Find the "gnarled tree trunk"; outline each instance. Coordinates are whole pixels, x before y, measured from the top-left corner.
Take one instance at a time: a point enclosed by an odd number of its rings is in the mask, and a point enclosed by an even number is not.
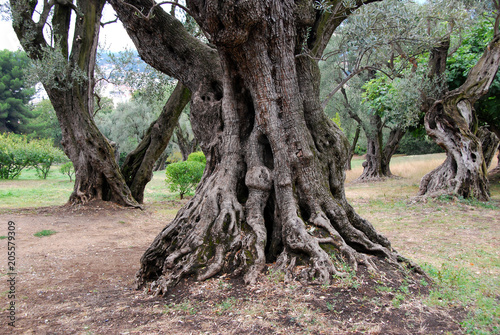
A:
[[[462,86],[445,94],[441,99],[435,102],[426,113],[424,120],[426,131],[435,141],[439,145],[446,150],[447,158],[443,164],[423,177],[420,186],[419,195],[453,194],[467,198],[474,197],[480,200],[489,200],[489,190],[487,178],[487,170],[481,143],[474,131],[476,123],[473,104],[483,95],[487,92],[497,72],[500,61],[500,35],[496,35],[489,44],[480,60],[470,71],[466,81]]]
[[[342,85],[340,88],[342,94],[344,98],[343,102],[344,106],[351,118],[357,122],[356,130],[354,138],[349,151],[348,160],[346,166],[347,171],[352,169],[352,159],[354,155],[354,151],[355,151],[361,130],[362,125],[363,123],[360,117],[354,112],[349,100],[345,89]],[[323,108],[325,108],[327,104],[327,100],[324,100],[322,103]]]
[[[39,62],[46,67],[40,75],[42,83],[54,107],[62,131],[64,151],[73,163],[75,170],[75,186],[69,200],[70,203],[85,203],[94,199],[108,200],[127,206],[138,206],[125,182],[114,157],[114,152],[108,140],[100,133],[92,118],[94,106],[93,94],[94,84],[94,70],[101,15],[105,0],[79,1],[76,8],[71,2],[44,2],[37,24],[33,19],[37,1],[18,0],[11,2],[14,29],[23,47],[31,59]],[[45,42],[43,30],[49,18],[51,17],[55,46],[49,45]],[[76,16],[74,38],[70,53],[68,42],[72,10]],[[55,68],[43,63],[56,64]],[[53,8],[53,16],[49,15]]]
[[[365,132],[367,139],[367,150],[366,159],[363,163],[363,172],[357,181],[365,181],[378,180],[391,177],[393,176],[390,170],[390,160],[396,151],[400,141],[406,132],[400,128],[391,129],[385,145],[383,142],[383,124],[379,115],[372,115],[370,118],[370,125],[365,125]]]
[[[312,2],[304,1],[300,7],[292,1],[255,1],[241,2],[187,1],[190,11],[217,49],[217,57],[203,45],[186,37],[186,42],[174,43],[166,33],[151,40],[143,33],[168,21],[168,30],[180,29],[174,19],[157,7],[146,20],[142,20],[130,7],[117,0],[111,2],[126,26],[139,51],[153,66],[179,78],[192,90],[191,118],[193,130],[207,158],[207,166],[195,195],[155,239],[141,259],[141,268],[137,276],[139,287],[151,282],[151,288],[158,293],[164,292],[188,274],[201,281],[224,271],[243,275],[246,283],[253,283],[267,262],[272,262],[289,277],[295,276],[320,283],[329,283],[340,272],[336,264],[339,259],[345,259],[356,268],[360,263],[374,270],[376,256],[395,265],[400,258],[392,249],[388,240],[376,232],[371,224],[357,215],[345,199],[344,183],[348,144],[339,128],[324,115],[319,98],[319,69],[314,58],[320,57],[334,29],[346,17],[314,9]],[[171,62],[163,63],[154,56],[151,46],[160,40],[167,46],[162,49],[172,53]],[[193,64],[199,61],[202,66],[189,72],[188,67],[179,66],[183,61],[179,53]],[[140,2],[144,15],[150,11],[147,2]],[[311,55],[302,55],[303,44],[308,44]],[[188,50],[200,50],[195,55]],[[343,8],[343,15],[350,10]]]

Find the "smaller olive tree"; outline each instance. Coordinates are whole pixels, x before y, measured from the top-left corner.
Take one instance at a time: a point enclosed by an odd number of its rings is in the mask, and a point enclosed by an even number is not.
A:
[[[29,145],[26,136],[22,136],[9,133],[4,134],[0,133],[0,179],[13,179],[19,176],[22,170],[31,165],[29,150]]]
[[[54,163],[59,163],[63,162],[67,159],[63,151],[53,146],[52,141],[48,139],[42,139],[40,140],[32,140],[29,142],[31,145],[31,164],[36,170],[38,177],[42,179],[46,179],[49,173],[51,168]]]
[[[72,177],[73,177],[75,173],[74,168],[72,162],[68,162],[60,166],[60,173],[64,175],[66,175],[70,178],[70,182],[72,182]]]
[[[206,159],[202,152],[196,152],[189,155],[188,160],[180,162],[169,164],[166,169],[166,180],[169,186],[169,190],[172,192],[178,192],[182,200],[186,193],[194,191],[194,190],[200,181],[206,164]]]

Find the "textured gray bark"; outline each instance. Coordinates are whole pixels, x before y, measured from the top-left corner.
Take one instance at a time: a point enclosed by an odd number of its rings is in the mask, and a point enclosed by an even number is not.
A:
[[[200,281],[224,271],[242,275],[247,283],[253,283],[268,262],[275,262],[276,269],[284,272],[286,278],[296,277],[319,283],[329,283],[339,271],[337,262],[343,258],[356,269],[360,263],[374,271],[378,259],[397,265],[402,258],[392,249],[388,240],[376,232],[371,224],[357,215],[346,200],[344,190],[345,166],[348,155],[348,143],[341,131],[323,112],[319,98],[319,69],[315,58],[321,56],[331,34],[349,11],[342,7],[339,15],[314,10],[312,1],[249,1],[245,2],[187,1],[189,10],[214,45],[213,49],[186,36],[186,42],[168,36],[175,31],[176,36],[184,36],[181,27],[168,14],[156,7],[148,18],[133,14],[136,10],[120,1],[112,0],[112,4],[135,42],[141,56],[153,66],[179,79],[192,90],[191,118],[193,130],[207,158],[207,166],[195,195],[155,239],[141,259],[141,268],[137,276],[139,286],[151,283],[151,289],[158,293],[165,292],[182,278],[191,275]],[[134,5],[146,14],[151,10],[146,1],[136,1]],[[304,55],[303,45],[308,45],[309,53]],[[157,42],[163,45],[156,50]],[[165,50],[164,55],[155,55]]]

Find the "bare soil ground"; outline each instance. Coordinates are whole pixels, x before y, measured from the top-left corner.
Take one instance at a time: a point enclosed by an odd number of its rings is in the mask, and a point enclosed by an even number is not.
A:
[[[140,256],[159,231],[170,221],[181,204],[176,202],[151,205],[143,211],[126,209],[100,202],[83,208],[62,207],[16,210],[4,210],[0,211],[1,235],[7,235],[7,221],[15,222],[16,241],[15,329],[7,325],[9,312],[6,308],[12,299],[8,298],[9,287],[6,282],[7,262],[1,262],[1,334],[432,334],[463,334],[459,323],[466,315],[466,311],[457,305],[444,308],[427,307],[422,301],[430,286],[423,279],[400,276],[382,278],[363,272],[330,286],[314,286],[282,282],[279,273],[264,273],[256,286],[246,287],[237,279],[222,276],[200,283],[182,282],[164,297],[155,297],[134,288],[134,274],[138,270]],[[45,229],[56,230],[56,234],[44,237],[36,237],[32,234]],[[403,241],[409,238],[390,231],[390,240]],[[418,234],[411,236],[413,247],[426,237]],[[7,240],[3,239],[0,244],[6,258]]]

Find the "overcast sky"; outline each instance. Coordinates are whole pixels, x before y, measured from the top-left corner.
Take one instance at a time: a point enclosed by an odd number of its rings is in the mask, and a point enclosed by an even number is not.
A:
[[[114,52],[124,50],[128,48],[131,49],[135,49],[133,43],[128,36],[121,23],[117,22],[118,23],[109,24],[102,28],[100,34],[99,43],[100,47]],[[0,21],[0,30],[1,34],[0,43],[0,50],[7,49],[13,51],[21,48],[19,42],[10,22]],[[103,14],[103,22],[114,20],[114,12],[110,5],[106,5]]]

